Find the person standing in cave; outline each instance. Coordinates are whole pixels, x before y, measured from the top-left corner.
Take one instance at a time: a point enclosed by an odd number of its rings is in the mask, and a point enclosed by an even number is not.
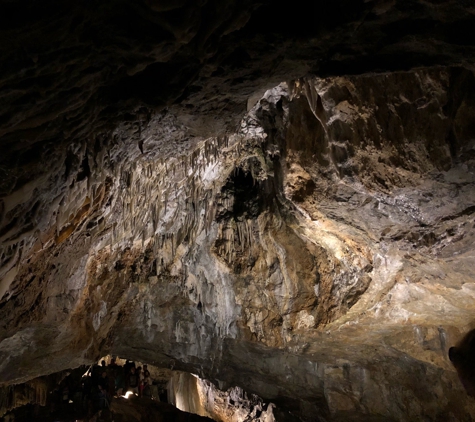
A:
[[[137,376],[138,376],[138,380],[139,396],[142,397],[143,389],[143,381],[144,377],[141,366],[138,366],[136,370]]]
[[[91,367],[90,371],[92,384],[95,386],[97,383],[101,375],[102,371],[101,366],[96,363]]]
[[[466,334],[459,342],[456,346],[450,347],[448,351],[448,357],[456,370],[459,378],[468,395],[475,398],[475,328]]]
[[[136,373],[135,367],[133,366],[132,366],[126,380],[127,387],[127,391],[130,391],[138,395],[139,393],[139,388],[138,390],[139,383],[139,379]]]
[[[133,366],[135,369],[135,363],[131,361],[127,360],[124,366],[124,372],[126,376],[130,373],[130,370]]]
[[[115,371],[109,371],[108,378],[109,383],[108,386],[108,393],[110,398],[114,397],[116,394],[116,375]]]
[[[100,386],[103,390],[108,391],[109,389],[109,380],[108,376],[107,371],[103,370],[100,378],[98,381],[98,386]]]
[[[115,390],[117,395],[120,396],[124,394],[125,392],[124,390],[126,386],[126,375],[124,372],[123,368],[119,367],[118,366],[116,373],[117,374],[115,380]]]
[[[91,401],[92,397],[91,393],[92,387],[92,380],[89,374],[89,372],[85,372],[87,373],[82,377],[81,383],[82,381],[83,406],[83,410],[88,411],[88,415],[89,414],[89,410],[91,407]]]
[[[109,403],[107,391],[100,385],[99,386],[99,391],[98,395],[99,401],[99,409],[101,410],[107,407],[109,407]]]
[[[103,365],[104,370],[103,370],[100,378],[97,385],[98,389],[98,409],[101,410],[109,407],[109,404],[111,400],[112,395],[110,393],[110,381],[107,372]]]
[[[151,392],[152,380],[150,374],[151,373],[147,370],[144,370],[143,387],[142,395],[145,397],[150,397],[152,396]],[[145,364],[144,367],[145,369]]]
[[[108,388],[107,390],[110,398],[114,397],[116,393],[116,379],[118,375],[119,370],[123,369],[119,367],[115,362],[115,358],[111,358],[111,362],[107,367],[107,375],[109,382]]]

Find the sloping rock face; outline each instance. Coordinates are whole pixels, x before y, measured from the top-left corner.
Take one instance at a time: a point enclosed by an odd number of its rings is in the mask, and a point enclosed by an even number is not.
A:
[[[475,321],[473,255],[475,180],[474,8],[471,2],[341,1],[282,9],[269,2],[111,2],[73,4],[2,2],[1,32],[10,42],[1,43],[0,110],[0,384],[13,384],[96,360],[107,353],[200,375],[225,390],[236,385],[273,403],[277,421],[358,420],[438,421],[475,419],[475,404],[467,398],[447,358],[447,350]]]
[[[215,382],[222,389],[237,385],[276,404],[276,420],[470,420],[475,417],[475,405],[464,393],[447,359],[447,350],[471,324],[474,315],[473,234],[475,199],[473,148],[475,128],[469,118],[475,107],[472,72],[457,67],[386,74],[322,79],[306,78],[271,89],[242,121],[237,134],[204,140],[194,149],[164,160],[159,147],[152,148],[155,139],[187,132],[170,116],[160,116],[162,125],[150,125],[143,130],[147,153],[130,161],[122,159],[128,144],[117,136],[117,145],[93,158],[85,153],[89,174],[81,180],[77,175],[60,204],[49,204],[54,225],[39,233],[23,264],[12,265],[1,304],[1,378],[9,384],[96,358],[105,351],[161,366],[196,373]],[[126,140],[127,125],[116,130]],[[6,201],[8,211],[13,208],[14,195]]]
[[[222,422],[231,421],[241,421],[274,422],[273,409],[273,404],[269,404],[263,403],[259,397],[254,395],[247,395],[241,388],[237,387],[232,388],[227,391],[220,391],[215,385],[192,374],[176,371],[172,373],[167,386],[169,401],[181,410],[195,414],[209,417],[216,421]]]

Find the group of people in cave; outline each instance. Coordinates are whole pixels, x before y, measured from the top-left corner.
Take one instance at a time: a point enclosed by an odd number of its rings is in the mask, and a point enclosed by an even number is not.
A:
[[[150,373],[146,364],[142,367],[137,365],[131,361],[126,361],[124,366],[118,365],[113,357],[109,365],[103,360],[100,365],[96,364],[91,367],[81,376],[74,375],[73,373],[62,381],[56,393],[60,403],[74,403],[74,406],[82,407],[90,415],[94,414],[101,410],[108,409],[111,401],[113,397],[123,396],[128,392],[133,393],[138,396],[152,398],[159,400],[161,394],[163,399],[164,391],[159,391],[158,387],[152,380]]]

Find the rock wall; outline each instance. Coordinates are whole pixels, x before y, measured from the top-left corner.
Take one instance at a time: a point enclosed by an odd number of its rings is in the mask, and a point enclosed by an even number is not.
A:
[[[52,163],[47,181],[37,181],[4,198],[5,228],[2,232],[0,323],[0,380],[10,384],[94,360],[107,353],[197,374],[224,389],[237,386],[276,404],[276,420],[471,420],[475,415],[475,405],[466,397],[447,359],[447,349],[474,321],[473,235],[475,202],[473,147],[475,128],[469,116],[475,111],[474,74],[466,69],[444,67],[396,73],[320,79],[309,77],[271,89],[244,118],[235,134],[205,139],[188,138],[186,127],[170,113],[153,114],[141,128],[126,122],[91,140],[81,149],[71,148]],[[62,177],[62,189],[55,191],[55,177]]]
[[[215,385],[192,374],[174,371],[168,383],[168,401],[181,410],[200,415],[209,417],[216,421],[223,422],[242,422],[246,421],[267,422],[275,422],[273,414],[273,403],[268,404],[264,403],[259,397],[255,395],[248,396],[241,388],[237,387],[231,388],[226,391],[219,390]]]

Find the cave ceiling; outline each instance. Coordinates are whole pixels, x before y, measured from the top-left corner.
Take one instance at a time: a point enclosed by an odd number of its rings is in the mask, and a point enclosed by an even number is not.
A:
[[[447,0],[293,2],[284,6],[272,1],[76,1],[0,1],[0,385],[24,382],[35,377],[90,362],[107,353],[198,374],[223,388],[239,386],[275,404],[280,420],[475,420],[475,404],[466,396],[447,357],[447,351],[475,321],[475,266],[473,251],[475,216],[475,3]]]

